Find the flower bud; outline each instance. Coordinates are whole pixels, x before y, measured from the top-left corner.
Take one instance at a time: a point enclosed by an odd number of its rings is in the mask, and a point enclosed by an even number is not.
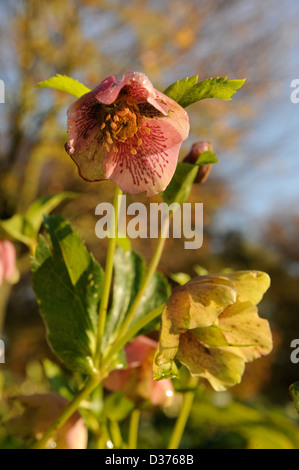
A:
[[[207,151],[212,151],[212,147],[210,143],[202,141],[204,142],[197,142],[193,144],[191,149],[187,156],[184,158],[183,162],[195,164],[199,156],[203,153]],[[209,175],[212,168],[212,163],[199,166],[197,175],[193,183],[204,183],[207,179]]]

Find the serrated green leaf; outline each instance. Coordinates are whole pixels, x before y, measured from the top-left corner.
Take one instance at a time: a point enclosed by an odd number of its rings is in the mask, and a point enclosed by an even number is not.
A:
[[[89,374],[95,370],[92,359],[95,351],[99,300],[101,295],[103,280],[103,272],[100,266],[88,252],[77,232],[73,231],[67,221],[59,215],[45,217],[45,226],[50,238],[50,244],[40,235],[35,256],[32,262],[33,276],[33,288],[40,307],[40,311],[47,328],[47,336],[49,343],[59,359],[70,369]]]
[[[190,78],[187,77],[181,80],[182,81],[177,81],[170,85],[163,93],[164,94],[169,97],[175,101],[179,103],[182,98],[187,91],[193,88],[193,86],[197,83],[198,79],[198,75],[197,75]]]
[[[244,84],[245,80],[227,80],[227,77],[223,77],[211,78],[197,83],[197,77],[193,77],[189,79],[186,78],[171,85],[163,92],[165,94],[177,102],[181,106],[184,108],[200,100],[210,98],[216,98],[224,100],[231,100],[231,96]]]
[[[63,75],[57,74],[57,75],[46,80],[39,82],[36,87],[39,88],[45,88],[47,87],[52,88],[69,93],[70,94],[79,98],[91,90],[78,81],[70,77]]]

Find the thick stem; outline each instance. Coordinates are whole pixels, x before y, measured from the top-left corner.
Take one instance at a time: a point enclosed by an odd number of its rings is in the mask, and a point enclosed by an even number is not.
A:
[[[128,445],[129,449],[137,449],[138,433],[140,415],[140,411],[139,409],[135,409],[131,414],[129,432]]]

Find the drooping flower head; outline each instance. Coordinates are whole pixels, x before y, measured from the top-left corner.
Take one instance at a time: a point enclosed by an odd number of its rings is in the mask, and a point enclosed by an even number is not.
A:
[[[113,370],[103,382],[104,387],[111,391],[117,391],[122,390],[127,397],[136,402],[148,400],[154,405],[165,405],[170,403],[173,397],[174,393],[171,380],[165,380],[161,382],[157,382],[153,380],[153,374],[152,367],[154,355],[157,347],[157,342],[143,335],[141,335],[133,339],[133,341],[125,346],[125,351],[127,364],[126,368],[118,370]]]
[[[78,167],[80,176],[88,181],[112,180],[125,192],[132,194],[140,193],[146,191],[148,196],[154,195],[164,190],[170,181],[176,168],[179,151],[183,140],[187,138],[189,131],[189,122],[187,113],[174,101],[154,88],[148,78],[142,73],[133,73],[127,72],[119,82],[112,76],[108,77],[94,89],[81,97],[68,108],[68,127],[69,141],[66,145],[66,150]]]
[[[263,295],[270,285],[270,278],[266,273],[255,271],[242,271],[229,273],[213,274],[196,277],[182,286],[175,288],[163,312],[159,345],[154,362],[154,370],[156,381],[176,374],[174,360],[178,360],[188,368],[192,375],[204,378],[209,381],[213,388],[218,391],[226,389],[240,382],[246,363],[269,353],[272,348],[272,337],[268,321],[259,317],[256,305],[261,301]]]

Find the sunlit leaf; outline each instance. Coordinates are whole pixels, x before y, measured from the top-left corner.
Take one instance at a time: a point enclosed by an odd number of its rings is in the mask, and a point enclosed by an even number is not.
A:
[[[163,93],[174,100],[184,108],[200,100],[208,98],[216,98],[224,100],[230,100],[233,94],[244,84],[245,80],[227,80],[227,77],[222,77],[212,78],[196,83],[198,77],[196,76],[189,79],[187,78],[176,82],[169,86]]]
[[[57,75],[46,80],[42,81],[37,84],[37,88],[53,88],[62,91],[66,92],[79,98],[91,90],[78,81],[68,76],[64,75],[57,74]]]
[[[8,238],[19,241],[31,248],[36,242],[39,231],[43,221],[43,216],[47,215],[61,203],[65,200],[78,197],[78,195],[72,192],[63,192],[57,194],[43,197],[33,202],[29,207],[25,215],[17,214],[8,219],[0,221],[0,238]]]
[[[163,93],[172,99],[180,104],[180,101],[187,92],[195,86],[198,80],[198,75],[197,75],[190,78],[188,77],[185,78],[180,81],[177,81],[170,85]]]
[[[31,245],[32,241],[31,237],[24,234],[30,227],[26,226],[26,221],[24,216],[20,214],[14,214],[11,218],[4,220],[0,220],[0,238],[8,238],[14,240],[19,241],[29,246]]]
[[[53,195],[46,196],[35,201],[31,204],[27,211],[25,215],[25,220],[30,226],[33,232],[28,235],[35,238],[37,235],[41,225],[43,222],[43,216],[48,214],[54,209],[62,202],[68,199],[80,197],[77,193],[70,192],[64,192]]]

